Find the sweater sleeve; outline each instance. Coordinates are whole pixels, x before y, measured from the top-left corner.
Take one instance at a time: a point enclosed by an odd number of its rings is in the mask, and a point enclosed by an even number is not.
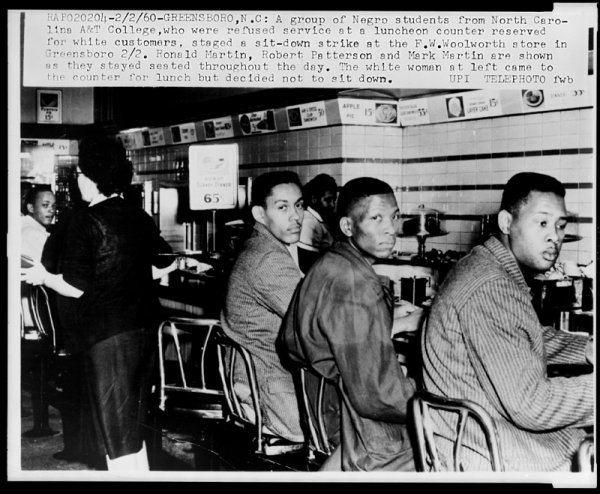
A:
[[[549,365],[550,364],[579,364],[586,363],[585,351],[589,338],[587,335],[575,334],[557,330],[551,327],[543,327],[543,336]]]
[[[498,404],[500,413],[524,429],[542,431],[562,427],[587,425],[593,418],[593,375],[587,375],[568,378],[561,377],[547,378],[547,358],[545,333],[526,295],[509,280],[496,279],[482,285],[475,296],[469,300],[461,311],[460,317],[470,355],[479,378],[492,402]]]

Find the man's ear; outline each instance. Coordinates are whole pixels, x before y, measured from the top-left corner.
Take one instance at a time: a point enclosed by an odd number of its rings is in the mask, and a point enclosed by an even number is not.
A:
[[[498,226],[501,233],[507,235],[509,234],[511,224],[512,224],[513,217],[511,213],[503,209],[498,214]]]
[[[34,205],[32,204],[27,204],[26,207],[27,211],[31,214],[35,213],[34,212]]]
[[[352,237],[353,233],[353,222],[351,218],[346,216],[340,218],[339,222],[339,226],[341,231],[345,236],[349,238]]]
[[[256,221],[264,225],[265,223],[265,212],[263,207],[261,206],[256,205],[251,208],[252,215],[255,221]]]

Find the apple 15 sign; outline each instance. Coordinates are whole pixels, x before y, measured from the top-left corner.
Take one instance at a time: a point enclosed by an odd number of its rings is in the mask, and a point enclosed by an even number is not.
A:
[[[191,210],[206,210],[231,209],[237,207],[238,191],[238,146],[235,142],[231,144],[210,144],[190,145],[189,150],[189,193]]]

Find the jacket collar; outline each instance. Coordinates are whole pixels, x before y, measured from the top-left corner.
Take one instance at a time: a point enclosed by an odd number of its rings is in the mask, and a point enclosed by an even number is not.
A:
[[[371,263],[362,255],[360,251],[353,246],[346,240],[337,240],[332,249],[333,251],[350,261],[354,265],[358,267],[365,275],[376,280],[383,286],[388,287],[390,283],[390,277],[376,273]]]
[[[265,226],[261,222],[256,221],[253,226],[255,234],[264,238],[271,243],[278,246],[282,249],[286,250],[286,252],[289,252],[286,246],[286,244],[273,235],[273,233]]]
[[[500,263],[507,272],[511,278],[515,280],[519,286],[529,293],[530,289],[514,256],[502,243],[498,238],[492,236],[483,245]]]

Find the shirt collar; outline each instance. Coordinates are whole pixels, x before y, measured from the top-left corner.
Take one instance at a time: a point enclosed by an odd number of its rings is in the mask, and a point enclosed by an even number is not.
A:
[[[48,234],[47,228],[32,217],[31,215],[27,214],[22,217],[22,222],[24,222],[26,227],[34,228],[40,231],[42,231]]]
[[[311,207],[309,206],[306,208],[307,212],[311,213],[319,222],[323,223],[323,220],[320,214],[315,210]]]
[[[121,197],[119,193],[114,193],[109,196],[105,196],[104,194],[100,194],[98,195],[90,202],[88,207],[91,207],[104,201],[108,199],[111,199],[117,197]]]

